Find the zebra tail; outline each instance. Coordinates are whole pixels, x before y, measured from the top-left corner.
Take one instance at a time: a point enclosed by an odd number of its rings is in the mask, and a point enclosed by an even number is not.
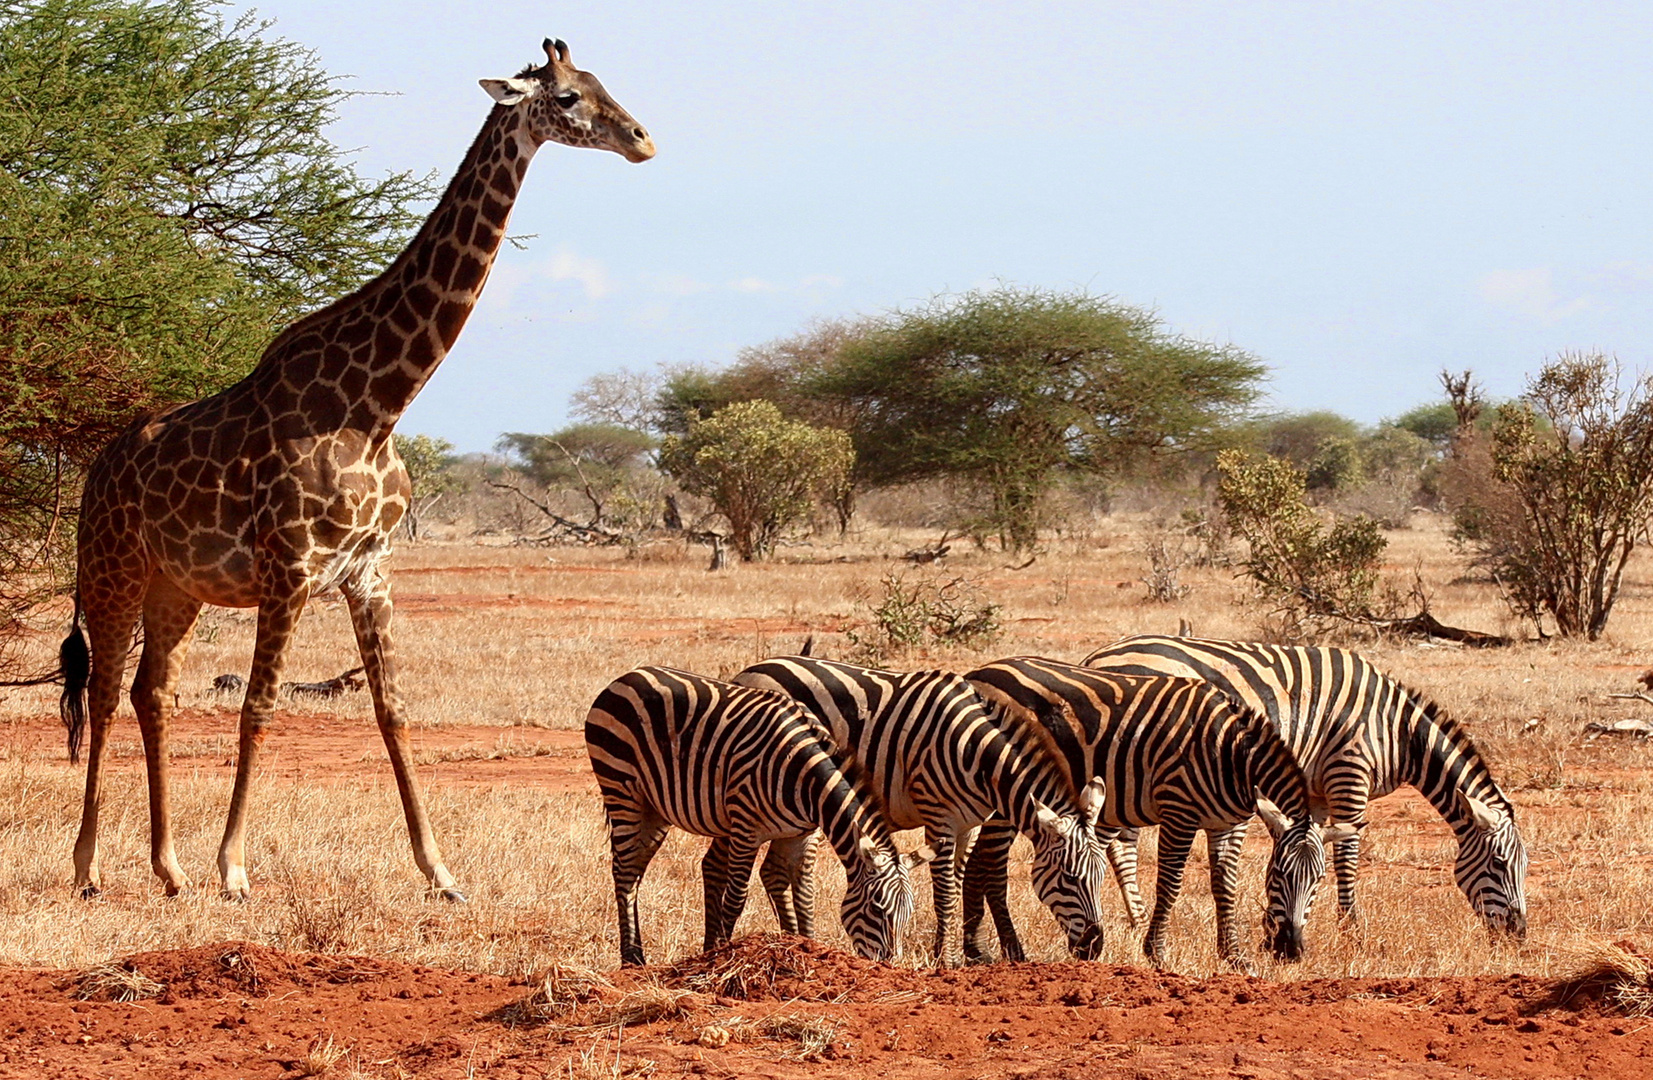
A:
[[[64,686],[60,701],[60,717],[66,729],[70,763],[78,763],[87,718],[87,694],[91,665],[90,653],[85,635],[81,627],[81,603],[78,588],[75,595],[75,606],[71,631],[60,646],[59,657]]]

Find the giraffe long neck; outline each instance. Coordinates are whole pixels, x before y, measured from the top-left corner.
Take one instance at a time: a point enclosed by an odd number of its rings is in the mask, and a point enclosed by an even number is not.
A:
[[[252,377],[275,381],[302,394],[315,385],[336,388],[339,400],[321,402],[323,407],[343,406],[341,425],[364,431],[372,438],[385,437],[452,347],[478,299],[505,236],[506,222],[537,144],[527,135],[524,109],[495,106],[436,206],[405,250],[384,272],[351,295],[291,325],[269,346]]]

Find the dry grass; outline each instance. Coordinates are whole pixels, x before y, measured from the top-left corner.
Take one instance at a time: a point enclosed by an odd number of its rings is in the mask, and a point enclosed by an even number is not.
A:
[[[325,1075],[349,1053],[346,1048],[335,1045],[334,1040],[330,1034],[324,1040],[318,1037],[313,1041],[304,1058],[297,1062],[296,1072],[300,1076],[309,1077]]]
[[[400,653],[416,724],[495,724],[499,737],[435,755],[426,788],[438,837],[472,903],[459,906],[428,902],[410,854],[388,766],[367,781],[315,775],[301,783],[267,780],[256,789],[248,847],[256,894],[246,905],[220,902],[212,869],[230,782],[222,767],[179,767],[175,781],[175,824],[183,866],[204,886],[174,901],[162,898],[149,870],[141,761],[119,754],[109,765],[101,843],[108,902],[88,905],[73,898],[69,863],[84,778],[65,762],[50,690],[13,691],[0,701],[0,962],[85,970],[134,952],[239,938],[286,948],[369,954],[528,978],[555,963],[607,971],[618,961],[606,834],[594,791],[557,792],[519,782],[490,787],[444,783],[445,774],[517,754],[510,729],[523,724],[577,730],[591,699],[614,675],[641,663],[668,663],[722,676],[816,635],[821,655],[842,655],[854,598],[888,572],[889,559],[934,537],[869,531],[840,546],[785,548],[786,562],[707,574],[702,550],[660,545],[630,559],[618,550],[543,550],[454,545],[405,547],[395,561]],[[1359,931],[1339,931],[1328,887],[1312,915],[1310,959],[1298,966],[1259,964],[1272,977],[1503,973],[1566,974],[1596,944],[1653,936],[1653,743],[1582,736],[1585,723],[1647,715],[1649,705],[1606,695],[1631,690],[1653,654],[1653,560],[1637,559],[1605,642],[1531,644],[1489,652],[1378,641],[1358,646],[1468,722],[1516,804],[1531,853],[1529,940],[1520,944],[1489,941],[1451,881],[1452,836],[1432,810],[1410,792],[1387,798],[1364,838]],[[980,582],[984,598],[1003,606],[1004,638],[984,652],[949,646],[904,663],[959,667],[1018,652],[1073,658],[1126,633],[1171,631],[1185,618],[1204,636],[1250,636],[1259,620],[1229,568],[1188,565],[1179,576],[1193,591],[1173,603],[1151,603],[1142,584],[1147,519],[1119,514],[1059,539],[1028,569],[1009,570],[1005,556],[955,547],[946,569]],[[649,959],[668,963],[698,951],[702,931],[698,863],[704,842],[674,833],[652,866],[640,896]],[[1512,629],[1490,584],[1466,580],[1441,526],[1427,519],[1390,537],[1393,573],[1421,572],[1442,622],[1497,631]],[[216,673],[244,670],[251,651],[252,613],[224,612],[192,650],[179,688],[183,705],[232,716],[210,687]],[[1169,934],[1171,966],[1188,974],[1221,971],[1199,848]],[[323,678],[353,664],[351,634],[342,606],[324,600],[303,619],[287,678]],[[1062,936],[1029,887],[1022,847],[1011,899],[1031,957],[1064,959]],[[360,722],[363,753],[382,754],[365,693],[302,707]],[[827,941],[845,945],[835,919],[843,872],[824,860],[818,922]],[[1106,963],[1140,963],[1139,948],[1111,894]],[[1258,928],[1264,841],[1258,834],[1244,864],[1245,924]],[[927,956],[932,926],[923,896],[906,944],[910,964]],[[755,895],[740,932],[774,929],[768,906]],[[233,754],[229,737],[200,747],[205,755]],[[116,740],[136,742],[125,705]],[[282,746],[279,715],[268,746]],[[55,640],[33,643],[44,658]]]
[[[165,985],[146,975],[128,963],[110,962],[88,970],[78,979],[74,989],[74,996],[81,1000],[99,1000],[127,1003],[160,996],[165,990]]]
[[[1599,993],[1607,1004],[1633,1019],[1653,1016],[1653,959],[1619,943],[1596,945],[1590,948],[1578,968],[1567,975],[1563,982],[1564,992],[1575,993],[1582,991]]]

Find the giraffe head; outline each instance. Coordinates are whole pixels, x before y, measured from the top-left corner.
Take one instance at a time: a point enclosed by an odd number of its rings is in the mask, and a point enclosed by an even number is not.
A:
[[[548,61],[542,66],[530,66],[511,79],[480,79],[480,84],[501,106],[526,110],[527,129],[537,144],[552,141],[572,146],[610,150],[637,164],[655,156],[654,142],[647,132],[611,97],[596,77],[573,66],[566,43],[548,38],[543,43]]]

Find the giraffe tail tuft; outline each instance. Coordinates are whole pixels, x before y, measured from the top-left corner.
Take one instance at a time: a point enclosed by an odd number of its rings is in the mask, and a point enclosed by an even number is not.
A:
[[[86,638],[81,628],[79,598],[77,593],[74,619],[71,631],[60,647],[59,657],[64,686],[60,701],[60,716],[67,731],[68,752],[71,763],[78,763],[87,717],[87,689],[90,672],[90,654]]]

